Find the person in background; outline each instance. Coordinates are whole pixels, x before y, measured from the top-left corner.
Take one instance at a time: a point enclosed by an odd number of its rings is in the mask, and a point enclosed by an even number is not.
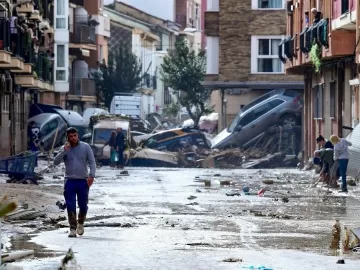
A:
[[[334,154],[334,150],[330,148],[324,149],[317,150],[314,152],[314,156],[318,158],[322,161],[322,169],[320,175],[320,176],[326,184],[333,186],[331,187],[337,187],[336,185],[334,186],[333,182],[331,178],[332,177],[333,178],[334,173],[332,172],[332,168],[334,164],[334,158],[333,160]]]
[[[321,12],[317,12],[319,11],[315,8],[313,8],[312,7],[311,12],[314,18],[313,23],[313,24],[318,23],[321,19]]]
[[[349,154],[348,147],[353,145],[352,144],[352,143],[343,138],[340,138],[336,135],[331,135],[330,140],[334,146],[334,161],[338,160],[339,164],[339,169],[342,181],[341,193],[342,192],[348,192],[347,187],[347,183],[346,179],[347,169],[349,158]]]
[[[124,168],[124,152],[126,147],[125,146],[125,137],[123,133],[122,132],[122,128],[118,128],[117,131],[116,144],[116,148],[118,155],[118,159],[117,168],[123,170]]]
[[[318,150],[323,149],[329,149],[327,148],[333,149],[334,147],[332,143],[324,138],[322,135],[320,135],[316,138],[316,142],[319,148],[318,149]],[[313,159],[313,163],[322,167],[323,164],[322,163],[321,159],[315,156]]]
[[[305,27],[308,28],[309,26],[309,19],[310,21],[309,16],[309,12],[307,9],[305,12]]]
[[[89,190],[94,181],[96,170],[95,158],[92,150],[89,144],[79,141],[78,131],[74,128],[71,127],[66,130],[67,142],[61,148],[54,160],[54,165],[57,166],[63,161],[65,164],[65,177],[64,196],[68,214],[68,218],[70,229],[69,237],[76,237],[84,234],[84,224],[88,210],[88,202]],[[76,201],[78,201],[79,211],[78,220],[76,217]],[[90,168],[90,173],[88,173],[88,164]]]
[[[117,135],[115,131],[112,131],[109,141],[104,145],[104,147],[108,145],[109,145],[110,149],[110,167],[113,168],[115,167],[116,163],[116,158],[117,152],[116,148],[117,146],[116,142],[117,138]]]
[[[330,142],[332,141],[327,140],[321,135],[319,135],[316,140],[318,147],[319,145],[319,149],[325,148],[324,149],[330,148],[333,149],[334,147],[332,143]]]

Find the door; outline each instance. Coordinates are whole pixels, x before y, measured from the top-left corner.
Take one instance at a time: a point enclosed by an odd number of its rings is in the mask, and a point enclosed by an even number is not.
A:
[[[255,137],[265,131],[268,127],[274,125],[275,115],[268,114],[273,108],[273,107],[270,102],[269,102],[255,108],[253,111],[254,115],[254,121],[250,123],[250,125],[252,129],[252,137]]]
[[[252,138],[253,130],[253,128],[251,124],[254,120],[254,116],[253,111],[250,111],[240,119],[236,128],[234,132],[235,134],[234,139],[231,143],[236,146],[240,147],[247,142]]]

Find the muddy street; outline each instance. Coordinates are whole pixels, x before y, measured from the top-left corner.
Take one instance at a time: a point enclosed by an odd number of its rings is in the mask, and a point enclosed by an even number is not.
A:
[[[346,265],[335,264],[339,257],[330,256],[331,230],[336,218],[350,228],[360,227],[360,207],[358,197],[360,193],[357,187],[353,187],[347,197],[337,194],[328,194],[323,190],[309,187],[313,181],[311,172],[292,170],[211,170],[181,169],[129,169],[130,176],[120,176],[118,172],[105,167],[99,170],[95,185],[90,189],[89,214],[84,236],[73,239],[67,237],[68,229],[64,227],[57,230],[43,231],[21,240],[13,237],[12,244],[18,246],[24,245],[35,250],[35,258],[11,264],[26,269],[57,269],[62,255],[70,248],[74,250],[77,263],[82,269],[232,269],[262,265],[271,269],[357,269],[360,256],[356,253],[345,254]],[[57,188],[63,184],[62,180],[49,174],[45,179],[45,185]],[[268,186],[264,197],[257,196],[256,192],[265,186],[263,182],[275,182]],[[251,188],[247,196],[241,189],[246,186]]]

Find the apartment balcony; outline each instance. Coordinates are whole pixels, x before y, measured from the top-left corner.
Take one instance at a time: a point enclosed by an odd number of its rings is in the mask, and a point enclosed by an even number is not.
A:
[[[71,25],[70,28],[74,30],[73,31],[70,35],[70,41],[69,48],[72,49],[80,49],[93,50],[97,50],[96,41],[96,26],[78,25],[74,24],[76,25]]]
[[[10,21],[4,18],[0,18],[0,65],[10,65],[11,63],[11,47],[10,28]]]
[[[157,86],[157,77],[155,76],[150,76],[149,74],[145,74],[139,86],[141,89],[156,90]]]
[[[333,31],[337,30],[341,30],[356,31],[356,0],[332,0],[332,6],[333,4],[332,13],[332,20],[331,24],[332,28]]]
[[[324,62],[348,55],[352,55],[354,51],[355,37],[355,33],[350,31],[330,31],[329,18],[325,18],[320,20],[320,21],[302,29],[300,33],[291,35],[280,43],[278,52],[280,60],[284,63],[286,63],[286,71],[289,73],[301,73],[305,69],[311,67],[310,51],[315,43],[319,46],[320,50],[321,61]]]
[[[25,34],[20,31],[20,29],[16,29],[19,33],[15,36],[13,36],[13,41],[11,36],[11,32],[15,30],[10,28],[10,20],[5,18],[0,18],[0,44],[1,42],[0,49],[1,53],[0,54],[0,69],[7,69],[14,72],[23,72],[24,68],[25,44],[27,44],[25,41]],[[15,44],[12,47],[12,41]]]
[[[70,81],[70,89],[68,97],[68,100],[77,101],[91,102],[95,102],[96,100],[96,87],[95,82],[93,79],[85,78],[72,78]]]

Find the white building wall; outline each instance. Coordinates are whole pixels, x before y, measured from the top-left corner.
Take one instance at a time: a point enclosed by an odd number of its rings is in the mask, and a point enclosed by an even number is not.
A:
[[[99,14],[101,15],[92,15],[92,16],[95,20],[99,22],[99,24],[100,25],[96,26],[95,32],[98,36],[99,35],[107,37],[110,37],[110,19],[107,15],[103,15]]]
[[[158,108],[158,113],[161,114],[163,113],[164,105],[164,94],[165,86],[161,78],[161,74],[160,73],[161,69],[161,65],[163,62],[164,57],[168,54],[167,53],[166,51],[159,51],[156,53],[155,62],[156,67],[158,67],[156,77],[157,75],[157,87],[155,95],[155,107]]]
[[[68,28],[69,8],[69,0],[58,0],[54,6],[54,19],[55,23],[54,46],[54,52],[55,56],[54,63],[54,92],[68,92],[69,90],[69,32]]]
[[[219,74],[219,37],[206,37],[207,46],[206,53],[207,51],[206,57],[207,55],[206,70],[206,74]]]

